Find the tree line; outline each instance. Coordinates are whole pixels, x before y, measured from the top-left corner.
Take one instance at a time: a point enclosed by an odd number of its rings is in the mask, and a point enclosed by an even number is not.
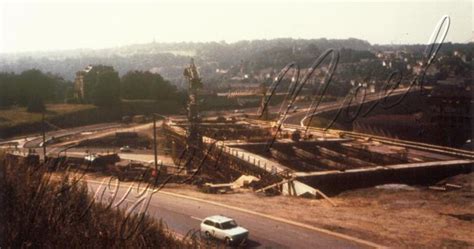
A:
[[[60,102],[65,99],[65,95],[70,84],[60,77],[50,73],[44,73],[36,69],[30,69],[19,74],[11,73],[0,73],[0,108],[10,107],[11,106],[16,105],[28,107],[28,111],[37,112],[44,110],[44,102]]]
[[[102,107],[108,107],[116,105],[120,103],[122,99],[130,99],[134,100],[138,99],[155,100],[177,100],[181,101],[183,97],[183,93],[178,91],[176,87],[166,80],[161,75],[145,71],[130,71],[121,77],[113,67],[102,65],[96,65],[89,71],[84,73],[83,81],[84,89],[84,93],[83,98],[78,99],[75,93],[74,84],[56,75],[49,73],[45,73],[36,69],[26,70],[19,74],[11,73],[0,73],[0,108],[7,108],[15,105],[25,107],[31,112],[40,112],[45,110],[44,103],[77,103],[92,104]]]

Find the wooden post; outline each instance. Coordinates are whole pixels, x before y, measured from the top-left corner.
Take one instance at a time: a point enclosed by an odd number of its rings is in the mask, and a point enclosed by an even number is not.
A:
[[[318,189],[314,190],[316,191],[316,193],[320,195],[326,200],[333,206],[335,207],[337,206],[331,199]]]
[[[45,133],[46,135],[45,128],[46,130],[45,125],[45,113],[43,110],[42,115],[42,136],[43,144],[42,142],[44,161],[46,161],[46,137]]]
[[[158,165],[157,162],[157,144],[156,127],[156,117],[153,113],[153,131],[154,147],[154,162],[155,170],[156,170]]]

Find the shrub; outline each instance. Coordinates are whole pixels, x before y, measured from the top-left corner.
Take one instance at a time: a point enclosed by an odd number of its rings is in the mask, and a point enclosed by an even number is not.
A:
[[[198,247],[196,241],[185,241],[177,239],[166,230],[161,223],[146,215],[141,220],[142,216],[135,214],[127,219],[123,209],[109,209],[104,204],[98,203],[91,204],[92,199],[88,194],[86,183],[79,182],[65,174],[61,179],[51,178],[44,165],[27,165],[7,160],[0,156],[0,208],[0,248],[25,248],[29,247],[38,248],[194,248]],[[132,235],[124,240],[122,231]]]
[[[28,103],[27,108],[27,112],[38,113],[42,112],[46,110],[43,100],[39,97],[35,96],[37,97],[32,97],[32,98]]]

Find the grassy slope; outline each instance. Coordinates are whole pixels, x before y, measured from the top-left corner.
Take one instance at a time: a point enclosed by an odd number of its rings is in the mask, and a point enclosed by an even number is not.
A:
[[[197,248],[196,240],[186,241],[176,239],[153,218],[145,216],[142,221],[140,216],[134,214],[128,220],[124,210],[112,208],[107,208],[104,204],[95,203],[91,205],[92,201],[85,184],[76,182],[65,175],[63,179],[56,179],[50,178],[45,165],[26,165],[4,157],[0,156],[0,218],[0,248],[148,248]]]
[[[26,107],[14,107],[7,109],[0,109],[0,126],[12,126],[24,123],[31,123],[41,121],[42,117],[42,113],[30,113],[26,111]],[[56,116],[95,108],[93,105],[67,104],[49,104],[45,106],[47,107],[46,118],[50,118]]]

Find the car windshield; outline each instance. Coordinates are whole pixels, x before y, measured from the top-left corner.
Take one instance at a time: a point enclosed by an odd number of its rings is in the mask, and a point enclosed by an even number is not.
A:
[[[222,229],[227,230],[227,229],[231,229],[237,227],[237,223],[233,220],[232,220],[230,221],[229,221],[222,223],[221,224]]]

